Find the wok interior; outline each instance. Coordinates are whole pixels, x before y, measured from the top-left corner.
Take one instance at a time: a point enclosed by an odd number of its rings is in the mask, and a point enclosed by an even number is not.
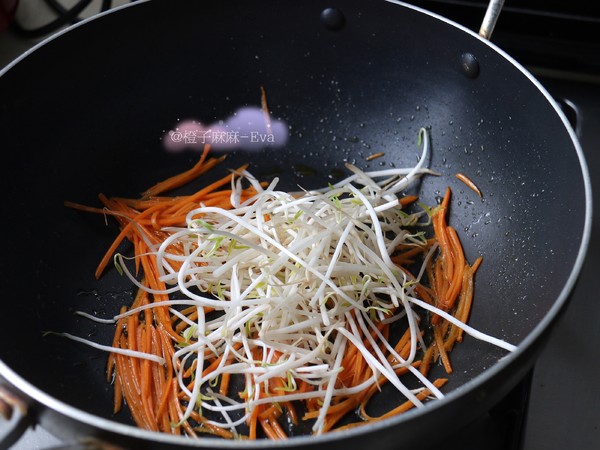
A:
[[[246,162],[258,178],[281,177],[281,186],[290,189],[320,187],[340,176],[346,160],[365,170],[414,165],[418,157],[417,130],[428,126],[432,140],[431,168],[442,175],[426,178],[418,187],[422,202],[433,205],[448,186],[454,190],[450,221],[459,232],[470,261],[483,254],[485,260],[477,275],[475,304],[470,325],[517,345],[533,330],[559,297],[578,253],[585,206],[580,162],[561,120],[528,78],[486,45],[458,29],[420,13],[385,2],[197,2],[149,2],[114,13],[58,37],[19,62],[0,79],[1,116],[0,129],[4,141],[3,216],[10,231],[4,240],[5,255],[1,263],[5,292],[4,311],[0,318],[0,357],[20,375],[48,393],[72,405],[112,419],[112,389],[104,380],[106,354],[54,336],[43,336],[42,331],[65,331],[109,344],[114,329],[74,315],[75,309],[110,317],[133,298],[133,287],[113,269],[97,282],[93,270],[117,232],[100,217],[78,213],[63,207],[64,199],[98,206],[97,194],[134,196],[155,182],[190,167],[199,155],[191,152],[166,153],[160,137],[186,118],[207,123],[224,119],[241,106],[260,106],[260,86],[265,87],[272,116],[284,120],[292,128],[286,148],[267,148],[257,152],[235,152],[200,184]],[[504,352],[469,337],[451,353],[455,370],[447,390],[459,387],[493,365]],[[345,15],[345,27],[331,31],[319,20],[322,9],[336,5]],[[461,72],[460,54],[473,53],[480,63],[480,75],[472,80]],[[469,175],[483,192],[482,200],[453,177],[458,171]],[[367,155],[384,151],[383,157],[367,162]],[[123,413],[114,420],[130,421]]]

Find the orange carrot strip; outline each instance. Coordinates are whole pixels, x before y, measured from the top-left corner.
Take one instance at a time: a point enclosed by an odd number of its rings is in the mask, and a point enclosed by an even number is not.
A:
[[[447,373],[451,373],[453,369],[449,359],[448,354],[446,351],[442,334],[442,332],[439,326],[434,326],[434,336],[435,340],[436,348],[439,353],[443,366]]]
[[[257,437],[257,430],[258,418],[261,408],[259,407],[254,407],[251,412],[248,420],[249,430],[249,439],[256,439]]]
[[[410,401],[403,402],[403,404],[376,419],[379,420],[385,419],[405,412],[413,408],[414,404]],[[415,396],[422,401],[432,394],[429,389],[424,389],[424,390],[420,392]],[[436,388],[441,388],[449,379],[443,378],[437,378],[433,383]]]
[[[453,276],[450,282],[450,287],[443,301],[444,306],[447,310],[451,309],[460,291],[462,282],[463,270],[465,263],[465,259],[461,244],[457,234],[454,228],[447,226],[447,234],[452,253],[455,259],[454,266],[455,268]]]
[[[482,193],[480,190],[472,180],[462,173],[458,173],[454,176],[459,180],[476,193],[480,198],[482,197]]]
[[[419,369],[421,373],[425,376],[427,376],[430,370],[432,361],[433,361],[434,346],[433,345],[429,347],[428,347],[422,359],[422,363],[420,369]]]
[[[117,322],[113,338],[112,345],[114,347],[118,347],[123,332],[124,326],[124,319],[119,319]],[[107,370],[106,368],[107,376],[107,381],[110,382],[114,375],[115,366],[116,362],[114,353],[111,353],[108,358],[107,363]],[[120,310],[120,314],[124,313],[127,308],[123,305]]]
[[[167,367],[166,366],[167,379],[165,380],[164,387],[165,385],[157,411],[157,416],[163,416],[167,411],[167,402],[169,402],[171,397],[172,391],[170,388],[170,384],[173,378],[173,370],[171,358],[169,354],[170,353],[169,349],[172,348],[170,340],[166,334],[162,332],[159,333],[160,346],[162,350],[162,356],[165,358]],[[173,401],[179,401],[174,399]]]
[[[399,199],[400,204],[403,208],[415,202],[419,199],[419,197],[414,195],[408,195]]]
[[[99,264],[96,269],[95,274],[96,279],[99,279],[102,274],[119,246],[131,231],[132,225],[131,221],[130,224],[126,225],[115,239],[101,260]]]
[[[272,405],[263,410],[258,416],[260,420],[268,419],[272,416],[276,416],[280,415],[280,410],[278,406],[279,405],[272,404]]]
[[[280,439],[277,433],[273,428],[270,423],[269,420],[265,419],[259,419],[259,422],[263,431],[268,438],[272,440],[276,440]]]
[[[234,439],[233,433],[225,429],[210,423],[209,423],[207,419],[196,412],[192,412],[191,418],[200,424],[200,428],[196,428],[196,431],[208,433],[212,435],[221,437],[227,439]]]
[[[276,438],[276,439],[283,440],[287,439],[287,436],[285,432],[277,420],[273,416],[265,421],[270,424],[272,430],[275,432]]]
[[[464,297],[464,306],[458,318],[463,322],[466,323],[470,314],[472,306],[474,291],[474,275],[476,268],[474,265],[469,271],[468,276],[466,282],[466,287]],[[456,341],[462,342],[464,331],[460,328],[457,333]],[[480,259],[477,260],[480,262]],[[479,267],[479,264],[476,266]]]
[[[477,271],[481,264],[483,260],[483,256],[479,256],[475,261],[472,266],[471,271],[472,269],[474,275],[476,271]]]
[[[184,416],[184,412],[182,407],[179,401],[176,401],[171,403],[174,407],[176,411],[176,416],[177,418],[176,423],[183,421],[180,426],[183,427],[184,431],[190,436],[196,436],[196,434],[188,420],[183,420]],[[176,392],[178,386],[176,380],[173,380],[172,389]]]
[[[385,155],[385,153],[383,152],[379,152],[372,154],[366,157],[366,161],[371,161],[375,159],[379,158]]]
[[[206,158],[211,147],[207,144],[204,149],[198,162],[191,168],[185,171],[160,182],[149,188],[142,194],[142,198],[152,197],[181,186],[187,183],[199,175],[200,175]]]
[[[146,359],[141,362],[140,366],[141,378],[141,393],[143,401],[147,406],[149,417],[154,417],[153,386],[152,366],[156,363]],[[148,353],[152,353],[152,332],[147,322],[140,328],[141,340],[141,351]]]
[[[146,416],[143,406],[141,404],[141,399],[139,393],[139,387],[133,369],[131,362],[132,358],[119,354],[116,355],[118,369],[117,374],[121,379],[120,383],[123,388],[124,396],[133,418],[137,425],[146,429],[152,429],[151,423]],[[121,342],[121,348],[127,348],[126,338],[123,335]]]
[[[107,215],[117,215],[117,213],[108,209],[104,208],[93,207],[85,205],[70,201],[64,201],[63,203],[65,207],[86,212]]]

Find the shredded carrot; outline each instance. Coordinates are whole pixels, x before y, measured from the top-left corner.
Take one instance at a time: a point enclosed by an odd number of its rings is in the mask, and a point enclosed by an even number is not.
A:
[[[459,180],[476,193],[480,198],[482,197],[482,193],[475,183],[472,180],[462,173],[458,173],[454,176]]]
[[[204,148],[202,155],[199,161],[190,169],[167,179],[153,186],[145,191],[142,195],[142,199],[147,199],[161,194],[165,192],[182,186],[186,184],[211,168],[211,164],[205,165],[204,163],[211,147],[207,144]]]
[[[410,205],[418,200],[418,196],[412,195],[408,195],[403,197],[399,199],[400,204],[403,208]]]
[[[165,359],[164,365],[115,353],[109,356],[107,364],[107,379],[114,382],[114,413],[126,405],[137,425],[150,430],[193,436],[206,433],[228,439],[236,437],[232,432],[211,422],[197,409],[186,415],[187,403],[191,398],[180,386],[176,377],[179,369],[189,391],[193,389],[198,360],[186,364],[173,358],[178,346],[190,344],[183,337],[190,324],[198,320],[198,307],[181,308],[176,316],[167,306],[156,306],[118,320],[112,346],[153,354]],[[232,191],[225,188],[246,165],[189,195],[165,196],[165,192],[182,187],[211,170],[225,159],[210,157],[208,145],[192,168],[149,187],[137,198],[98,196],[104,208],[91,207],[72,202],[65,202],[65,206],[83,212],[113,217],[120,226],[120,231],[101,259],[96,271],[98,279],[107,270],[115,253],[126,240],[133,243],[136,259],[136,270],[143,274],[143,283],[157,292],[166,290],[155,259],[149,256],[151,246],[160,244],[168,235],[162,230],[166,227],[184,225],[187,214],[200,203],[230,209]],[[414,284],[414,292],[425,301],[455,315],[461,322],[468,320],[473,298],[473,277],[482,261],[479,257],[472,267],[467,263],[458,234],[446,221],[452,192],[448,190],[432,218],[434,236],[423,245],[399,246],[391,259],[411,280],[415,278],[409,268],[438,244],[437,256],[431,260],[426,268],[427,285],[420,282]],[[334,381],[336,388],[354,387],[375,378],[377,382],[357,394],[336,399],[328,408],[323,427],[324,431],[349,428],[362,423],[373,423],[409,410],[415,405],[408,400],[381,416],[373,417],[366,412],[367,404],[389,380],[371,368],[362,352],[349,341],[342,359],[342,370]],[[315,397],[303,401],[300,418],[294,401],[280,401],[276,403],[262,403],[251,408],[246,418],[247,438],[256,439],[262,436],[278,440],[287,438],[287,433],[282,424],[316,419],[320,413],[320,400]],[[461,329],[434,315],[431,320],[433,331],[428,348],[419,348],[420,356],[412,364],[411,369],[427,375],[434,361],[440,360],[448,373],[452,371],[449,354],[456,342],[461,342],[463,334]],[[420,342],[414,342],[408,329],[393,343],[394,355],[384,344],[379,335],[387,341],[392,334],[390,322],[377,323],[377,330],[361,336],[364,348],[370,351],[383,353],[399,377],[410,370],[398,358],[406,360]],[[262,399],[294,393],[308,393],[319,388],[303,379],[293,379],[295,388],[291,391],[285,378],[275,377],[263,384],[258,396]],[[201,369],[204,378],[229,365],[233,359],[222,354],[218,357],[207,347]],[[170,299],[167,294],[151,294],[139,289],[130,309]],[[232,377],[225,371],[214,379],[215,391],[224,396],[232,395]],[[359,422],[339,427],[340,420],[359,411]],[[419,200],[417,196],[406,196],[398,200],[402,208]],[[261,362],[265,356],[260,347],[253,349],[252,358]],[[424,387],[415,397],[424,402],[432,393]],[[250,186],[242,192],[242,202],[257,193]],[[481,195],[472,182],[461,174],[456,174],[458,178]],[[268,110],[265,91],[261,88],[263,110],[268,121]],[[437,379],[432,384],[440,389],[448,379]],[[248,392],[237,393],[240,399],[249,400],[251,396]],[[173,254],[183,254],[174,244],[169,250]],[[233,351],[243,351],[243,343],[233,345]],[[182,263],[174,259],[168,262],[177,268]],[[272,219],[266,213],[263,217],[265,223]],[[209,314],[213,309],[205,307],[203,313]],[[278,356],[269,355],[276,361]],[[374,154],[371,159],[383,154]]]
[[[366,160],[369,161],[379,158],[385,155],[385,153],[383,152],[378,152],[373,154],[372,154],[366,157]]]

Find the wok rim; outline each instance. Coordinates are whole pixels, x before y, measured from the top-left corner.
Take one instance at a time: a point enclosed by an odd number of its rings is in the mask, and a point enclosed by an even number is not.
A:
[[[530,333],[519,343],[517,349],[503,357],[492,366],[462,385],[445,394],[445,398],[434,402],[429,402],[422,408],[415,408],[407,413],[365,426],[360,426],[340,432],[332,432],[317,436],[309,435],[292,437],[284,443],[265,439],[255,441],[227,440],[200,437],[196,439],[192,438],[145,430],[132,425],[125,424],[101,417],[70,405],[38,388],[13,370],[0,358],[0,381],[3,379],[34,401],[55,412],[76,421],[109,433],[165,444],[204,448],[256,448],[260,447],[281,448],[292,445],[311,446],[367,435],[390,428],[408,420],[415,420],[431,411],[444,407],[496,377],[506,370],[534,345],[549,329],[566,305],[583,266],[590,241],[592,225],[592,193],[590,175],[583,151],[576,134],[565,115],[554,99],[537,79],[523,66],[498,46],[462,25],[429,10],[397,0],[380,0],[424,14],[455,28],[482,42],[503,58],[528,79],[531,84],[544,96],[561,120],[570,137],[579,161],[585,196],[585,210],[584,225],[576,258],[568,278],[552,306]],[[110,14],[114,14],[124,9],[147,3],[152,0],[141,0],[122,5],[80,21],[40,41],[0,70],[0,78],[20,62],[47,44],[77,28]]]

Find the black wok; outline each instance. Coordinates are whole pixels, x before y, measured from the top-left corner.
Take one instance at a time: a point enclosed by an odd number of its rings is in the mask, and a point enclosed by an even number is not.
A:
[[[591,222],[591,196],[587,169],[573,131],[547,92],[518,64],[492,44],[465,29],[413,7],[381,1],[179,1],[138,3],[76,26],[25,55],[0,74],[0,134],[4,162],[2,181],[3,255],[0,261],[4,296],[0,325],[0,373],[4,387],[26,403],[26,417],[65,438],[93,437],[128,447],[165,448],[169,445],[227,448],[239,447],[336,448],[376,445],[381,450],[434,442],[496,403],[532,366],[558,315],[563,311],[584,259]],[[154,182],[190,166],[197,152],[167,153],[160,138],[180,120],[192,118],[208,123],[224,119],[242,105],[260,105],[260,86],[266,87],[271,114],[291,126],[286,147],[232,152],[225,165],[231,168],[250,160],[252,172],[263,179],[279,175],[289,189],[317,187],[340,176],[346,160],[362,168],[414,165],[417,155],[416,143],[418,127],[428,127],[433,142],[429,166],[442,175],[428,178],[418,187],[422,202],[433,204],[448,185],[455,193],[450,220],[460,233],[469,261],[481,254],[486,259],[477,275],[476,300],[470,325],[519,346],[512,355],[469,337],[452,353],[456,369],[448,385],[446,399],[375,425],[319,437],[298,437],[284,444],[179,439],[135,429],[126,413],[112,416],[112,389],[105,381],[105,354],[62,338],[42,335],[45,330],[65,331],[110,344],[113,329],[72,314],[79,309],[105,317],[114,315],[122,303],[130,303],[133,291],[127,280],[112,270],[96,282],[93,271],[116,231],[102,219],[64,208],[63,200],[97,205],[97,194],[135,195]],[[453,177],[459,171],[471,177],[483,192],[482,200]],[[325,8],[337,8],[342,14],[322,18]],[[382,158],[366,161],[374,152],[385,152]]]

